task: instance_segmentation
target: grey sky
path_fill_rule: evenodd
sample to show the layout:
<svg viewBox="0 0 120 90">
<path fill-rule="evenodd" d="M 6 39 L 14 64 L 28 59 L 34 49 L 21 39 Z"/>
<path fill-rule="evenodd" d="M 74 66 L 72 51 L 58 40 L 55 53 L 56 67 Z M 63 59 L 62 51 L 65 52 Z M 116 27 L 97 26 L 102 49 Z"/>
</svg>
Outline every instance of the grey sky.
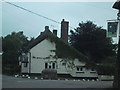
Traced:
<svg viewBox="0 0 120 90">
<path fill-rule="evenodd" d="M 42 15 L 55 20 L 59 22 L 64 18 L 65 20 L 69 21 L 71 27 L 77 27 L 79 22 L 83 21 L 84 22 L 88 20 L 92 21 L 99 26 L 103 26 L 103 28 L 107 29 L 107 20 L 116 19 L 117 10 L 113 10 L 112 6 L 114 2 L 11 2 L 13 3 L 35 12 Z M 16 32 L 19 31 L 23 31 L 26 36 L 31 37 L 37 37 L 40 33 L 40 32 L 44 31 L 44 28 L 46 25 L 49 26 L 51 31 L 54 29 L 57 29 L 59 34 L 58 34 L 60 37 L 60 24 L 58 24 L 43 18 L 30 13 L 15 7 L 6 3 L 2 3 L 2 35 L 5 36 L 8 34 L 9 34 L 14 31 Z"/>
</svg>

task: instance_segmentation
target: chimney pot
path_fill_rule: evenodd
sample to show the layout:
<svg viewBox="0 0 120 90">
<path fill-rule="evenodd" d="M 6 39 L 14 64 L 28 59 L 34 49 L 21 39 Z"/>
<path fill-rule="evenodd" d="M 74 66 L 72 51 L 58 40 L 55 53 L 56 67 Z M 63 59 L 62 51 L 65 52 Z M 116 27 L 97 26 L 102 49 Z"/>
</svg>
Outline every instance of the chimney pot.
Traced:
<svg viewBox="0 0 120 90">
<path fill-rule="evenodd" d="M 42 32 L 39 34 L 42 35 L 44 33 Z"/>
<path fill-rule="evenodd" d="M 53 30 L 53 34 L 57 36 L 57 30 Z"/>
<path fill-rule="evenodd" d="M 48 30 L 49 30 L 49 26 L 45 26 L 45 31 Z"/>
</svg>

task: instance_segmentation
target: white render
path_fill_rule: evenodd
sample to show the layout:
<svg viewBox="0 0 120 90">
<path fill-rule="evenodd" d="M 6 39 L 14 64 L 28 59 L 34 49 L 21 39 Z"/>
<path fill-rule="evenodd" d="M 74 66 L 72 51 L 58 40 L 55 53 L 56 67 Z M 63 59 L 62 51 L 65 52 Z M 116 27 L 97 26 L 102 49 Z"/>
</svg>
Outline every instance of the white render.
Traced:
<svg viewBox="0 0 120 90">
<path fill-rule="evenodd" d="M 80 62 L 78 59 L 70 60 L 70 59 L 56 58 L 52 57 L 56 55 L 55 54 L 54 50 L 56 50 L 56 44 L 53 42 L 48 41 L 50 40 L 45 39 L 38 44 L 29 50 L 30 51 L 26 54 L 28 57 L 28 64 L 26 68 L 24 65 L 26 63 L 22 63 L 21 66 L 21 72 L 24 73 L 40 73 L 40 75 L 45 68 L 45 63 L 54 62 L 55 64 L 55 68 L 53 69 L 56 69 L 58 74 L 69 74 L 73 77 L 98 77 L 98 75 L 96 71 L 91 71 L 91 69 L 87 69 L 83 66 L 85 66 L 85 63 L 84 62 Z M 81 68 L 79 69 L 83 71 L 77 71 L 77 67 L 79 67 Z M 49 64 L 50 65 L 47 64 L 50 68 L 52 64 L 51 65 Z"/>
<path fill-rule="evenodd" d="M 52 43 L 48 40 L 46 39 L 44 40 L 40 43 L 38 44 L 30 50 L 32 56 L 41 57 L 43 58 L 48 57 L 51 55 L 54 56 L 55 54 L 56 53 L 50 51 L 52 50 L 56 50 L 56 48 L 55 43 Z"/>
</svg>

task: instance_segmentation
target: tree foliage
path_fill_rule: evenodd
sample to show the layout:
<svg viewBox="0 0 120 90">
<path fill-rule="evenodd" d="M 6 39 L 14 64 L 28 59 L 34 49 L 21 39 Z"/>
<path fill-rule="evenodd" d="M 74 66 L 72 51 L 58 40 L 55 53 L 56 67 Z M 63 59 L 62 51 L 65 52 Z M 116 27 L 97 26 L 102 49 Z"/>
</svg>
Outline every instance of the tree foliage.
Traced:
<svg viewBox="0 0 120 90">
<path fill-rule="evenodd" d="M 70 44 L 75 48 L 81 52 L 89 56 L 89 60 L 90 59 L 96 63 L 98 63 L 102 62 L 102 60 L 108 56 L 113 56 L 117 53 L 115 53 L 116 48 L 115 45 L 112 44 L 112 42 L 111 38 L 106 38 L 106 30 L 102 29 L 102 27 L 99 27 L 96 25 L 92 23 L 94 22 L 88 21 L 85 23 L 81 22 L 80 24 L 79 22 L 79 27 L 76 28 L 75 31 L 71 30 L 70 40 Z"/>
<path fill-rule="evenodd" d="M 84 23 L 84 22 L 79 23 L 79 26 L 74 30 L 75 31 L 71 30 L 70 40 L 70 44 L 75 48 L 81 52 L 88 56 L 89 60 L 89 63 L 87 63 L 87 66 L 95 67 L 98 71 L 99 73 L 106 74 L 113 74 L 113 72 L 110 72 L 114 70 L 114 66 L 116 54 L 116 45 L 114 45 L 112 44 L 112 40 L 111 38 L 107 38 L 106 35 L 106 30 L 101 27 L 98 26 L 91 21 L 87 21 L 87 22 Z M 98 64 L 100 65 L 97 65 Z"/>
<path fill-rule="evenodd" d="M 22 31 L 19 32 L 15 33 L 17 32 L 12 32 L 12 33 L 2 38 L 2 43 L 3 53 L 2 57 L 3 69 L 3 73 L 7 72 L 10 73 L 11 72 L 12 73 L 17 72 L 17 71 L 19 67 L 18 64 L 19 66 L 18 62 L 18 58 L 19 56 L 22 52 L 26 46 L 29 42 L 27 37 L 24 35 Z"/>
</svg>

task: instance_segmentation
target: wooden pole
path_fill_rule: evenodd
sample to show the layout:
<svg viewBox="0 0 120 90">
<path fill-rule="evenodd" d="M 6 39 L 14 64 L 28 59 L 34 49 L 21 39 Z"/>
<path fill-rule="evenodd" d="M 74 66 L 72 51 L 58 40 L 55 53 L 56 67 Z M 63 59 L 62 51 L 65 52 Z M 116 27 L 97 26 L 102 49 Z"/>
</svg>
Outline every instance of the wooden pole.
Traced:
<svg viewBox="0 0 120 90">
<path fill-rule="evenodd" d="M 114 88 L 120 88 L 120 36 L 119 34 L 119 37 L 118 50 L 116 63 L 116 68 L 114 80 L 113 85 Z M 119 9 L 118 22 L 118 28 L 120 34 L 120 11 Z"/>
</svg>

